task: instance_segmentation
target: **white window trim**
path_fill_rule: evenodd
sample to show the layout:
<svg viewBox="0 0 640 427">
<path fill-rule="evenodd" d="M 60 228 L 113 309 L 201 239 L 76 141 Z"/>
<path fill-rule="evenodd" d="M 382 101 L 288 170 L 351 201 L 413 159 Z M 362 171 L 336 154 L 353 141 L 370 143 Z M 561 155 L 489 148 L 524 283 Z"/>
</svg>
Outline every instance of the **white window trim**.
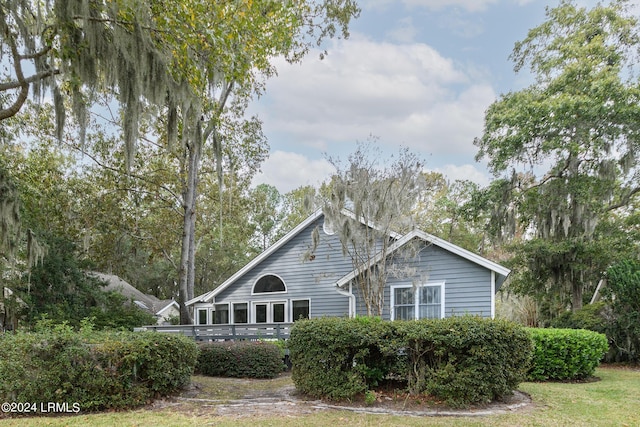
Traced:
<svg viewBox="0 0 640 427">
<path fill-rule="evenodd" d="M 293 302 L 296 301 L 308 301 L 309 311 L 309 318 L 311 318 L 311 299 L 309 298 L 301 298 L 297 299 L 290 299 L 289 302 L 289 318 L 292 322 L 296 320 L 298 320 L 293 318 Z"/>
<path fill-rule="evenodd" d="M 251 289 L 251 294 L 252 296 L 257 295 L 271 295 L 286 294 L 288 290 L 287 287 L 286 283 L 282 278 L 280 275 L 272 273 L 265 273 L 258 277 L 254 282 Z M 285 289 L 284 291 L 268 292 L 262 292 L 256 293 L 255 291 L 255 287 L 258 281 L 264 277 L 266 276 L 274 276 L 280 279 L 284 285 Z"/>
<path fill-rule="evenodd" d="M 440 286 L 441 290 L 440 315 L 440 319 L 445 317 L 445 281 L 439 281 L 437 282 L 427 282 L 417 286 L 416 289 L 424 287 L 431 287 Z M 394 290 L 402 288 L 411 288 L 414 286 L 410 284 L 400 284 L 396 285 L 390 285 L 390 319 L 395 321 L 395 294 Z M 419 319 L 419 299 L 415 297 L 414 306 L 415 311 L 414 316 L 415 319 Z M 420 295 L 417 291 L 414 295 Z"/>
<path fill-rule="evenodd" d="M 230 302 L 231 311 L 230 312 L 230 324 L 236 324 L 234 307 L 238 304 L 247 304 L 247 323 L 251 323 L 251 303 L 248 301 L 236 301 L 234 302 Z M 246 323 L 244 323 L 237 323 L 242 325 Z"/>
<path fill-rule="evenodd" d="M 206 311 L 206 323 L 196 323 L 199 325 L 206 325 L 210 324 L 211 316 L 211 308 L 209 307 L 198 307 L 196 310 L 196 321 L 199 322 L 200 320 L 200 312 L 202 311 Z"/>
<path fill-rule="evenodd" d="M 285 318 L 283 323 L 288 323 L 290 318 L 290 303 L 286 300 L 270 300 L 268 301 L 253 301 L 251 304 L 251 311 L 250 315 L 251 323 L 255 324 L 259 322 L 256 321 L 256 305 L 267 305 L 267 323 L 277 323 L 273 321 L 273 311 L 272 306 L 275 304 L 284 304 L 284 312 Z"/>
<path fill-rule="evenodd" d="M 210 313 L 210 320 L 211 324 L 214 324 L 216 307 L 218 305 L 222 306 L 225 305 L 227 306 L 228 322 L 226 323 L 221 323 L 222 325 L 231 324 L 231 320 L 230 305 L 229 303 L 214 303 Z"/>
</svg>

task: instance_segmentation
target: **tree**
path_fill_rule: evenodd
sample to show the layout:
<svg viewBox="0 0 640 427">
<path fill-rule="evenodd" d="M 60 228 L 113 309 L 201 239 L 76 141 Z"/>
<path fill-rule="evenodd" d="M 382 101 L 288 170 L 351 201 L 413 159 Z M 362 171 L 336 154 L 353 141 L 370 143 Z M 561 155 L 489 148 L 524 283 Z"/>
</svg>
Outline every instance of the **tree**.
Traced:
<svg viewBox="0 0 640 427">
<path fill-rule="evenodd" d="M 270 61 L 277 56 L 283 56 L 291 62 L 299 62 L 314 43 L 320 44 L 325 37 L 333 37 L 338 26 L 343 36 L 348 37 L 348 23 L 360 12 L 353 0 L 288 2 L 246 1 L 224 3 L 192 0 L 184 20 L 189 26 L 176 39 L 173 45 L 178 47 L 179 72 L 183 73 L 194 93 L 201 94 L 201 101 L 182 108 L 183 141 L 189 151 L 183 197 L 184 221 L 179 285 L 182 323 L 193 323 L 185 303 L 194 296 L 196 242 L 195 237 L 197 190 L 202 149 L 210 137 L 216 156 L 218 182 L 222 188 L 222 149 L 224 138 L 221 128 L 227 123 L 237 121 L 242 115 L 252 94 L 259 94 L 263 88 L 263 79 L 270 77 L 275 71 Z M 177 104 L 169 104 L 169 124 L 174 123 L 179 111 Z M 200 15 L 209 14 L 211 20 L 201 20 Z M 176 14 L 186 9 L 178 4 Z M 164 16 L 164 5 L 157 15 Z M 173 133 L 170 126 L 169 139 Z M 249 124 L 258 122 L 252 119 Z"/>
<path fill-rule="evenodd" d="M 607 283 L 604 288 L 603 292 L 605 299 L 611 308 L 613 320 L 609 326 L 608 336 L 623 360 L 637 363 L 640 359 L 640 262 L 636 259 L 625 259 L 611 266 L 607 271 Z"/>
<path fill-rule="evenodd" d="M 266 184 L 261 184 L 251 191 L 250 197 L 252 202 L 252 212 L 251 219 L 256 231 L 260 244 L 261 251 L 266 250 L 275 240 L 279 225 L 282 219 L 280 207 L 281 201 L 281 196 L 276 187 Z"/>
<path fill-rule="evenodd" d="M 637 20 L 627 11 L 627 1 L 615 1 L 607 6 L 599 5 L 590 10 L 576 6 L 573 1 L 563 0 L 557 8 L 547 9 L 547 21 L 529 32 L 524 40 L 517 43 L 511 56 L 517 72 L 528 65 L 537 81 L 530 87 L 503 95 L 487 110 L 483 135 L 475 140 L 478 149 L 477 160 L 487 156 L 492 173 L 503 178 L 493 188 L 503 188 L 500 205 L 494 212 L 502 230 L 524 230 L 529 237 L 523 247 L 538 254 L 521 268 L 522 292 L 537 290 L 571 297 L 569 305 L 575 310 L 582 306 L 583 293 L 590 290 L 602 273 L 590 270 L 587 254 L 597 254 L 594 237 L 598 225 L 614 212 L 622 215 L 640 193 L 638 161 L 640 145 L 640 129 L 637 119 L 640 115 L 640 87 L 629 67 L 636 63 L 639 44 Z"/>
<path fill-rule="evenodd" d="M 349 21 L 360 12 L 353 0 L 284 2 L 191 0 L 178 2 L 127 0 L 121 1 L 55 0 L 50 14 L 39 2 L 16 0 L 1 6 L 3 43 L 0 48 L 10 51 L 15 73 L 7 76 L 8 83 L 0 88 L 12 101 L 6 117 L 13 115 L 21 108 L 32 84 L 38 90 L 48 86 L 53 91 L 60 135 L 65 118 L 61 92 L 53 76 L 60 74 L 71 97 L 72 110 L 80 126 L 82 141 L 87 122 L 87 108 L 93 89 L 113 90 L 123 108 L 123 128 L 127 165 L 134 157 L 141 113 L 148 104 L 160 108 L 164 117 L 168 145 L 179 139 L 186 150 L 182 197 L 183 225 L 179 288 L 183 323 L 191 323 L 191 317 L 184 303 L 194 295 L 196 241 L 195 236 L 196 208 L 201 157 L 206 141 L 210 139 L 216 155 L 218 179 L 222 183 L 224 125 L 234 122 L 246 122 L 245 130 L 256 129 L 257 120 L 240 120 L 249 98 L 263 89 L 263 79 L 273 74 L 272 57 L 283 56 L 292 61 L 299 61 L 315 42 L 319 44 L 326 37 L 333 37 L 338 30 L 346 37 Z M 32 61 L 36 71 L 35 75 L 26 78 L 22 72 L 22 61 Z M 19 90 L 12 98 L 5 92 Z M 25 52 L 19 52 L 19 46 L 25 46 Z"/>
<path fill-rule="evenodd" d="M 361 272 L 355 279 L 357 287 L 365 303 L 368 315 L 382 316 L 383 307 L 383 294 L 388 274 L 403 274 L 386 267 L 393 265 L 393 261 L 390 250 L 395 233 L 408 231 L 415 225 L 411 213 L 424 186 L 422 171 L 423 163 L 414 155 L 404 148 L 388 163 L 381 163 L 381 153 L 373 148 L 372 144 L 360 144 L 357 150 L 348 157 L 348 162 L 344 167 L 337 159 L 328 159 L 336 169 L 329 185 L 331 190 L 330 196 L 322 203 L 325 220 L 340 238 L 344 255 L 350 257 L 354 270 Z M 397 251 L 394 256 L 407 256 Z M 380 260 L 374 264 L 374 260 Z"/>
<path fill-rule="evenodd" d="M 19 203 L 17 189 L 14 181 L 5 168 L 5 159 L 0 155 L 0 257 L 6 262 L 11 261 L 14 255 L 20 230 Z"/>
<path fill-rule="evenodd" d="M 478 185 L 469 181 L 459 181 L 449 182 L 443 174 L 435 172 L 424 173 L 425 187 L 416 203 L 416 210 L 417 226 L 421 229 L 469 250 L 483 252 L 484 236 L 479 224 L 469 214 L 469 206 L 473 195 L 478 189 Z"/>
<path fill-rule="evenodd" d="M 283 195 L 282 208 L 282 223 L 276 237 L 279 238 L 293 229 L 316 210 L 315 201 L 317 198 L 316 190 L 311 184 L 294 189 Z"/>
</svg>

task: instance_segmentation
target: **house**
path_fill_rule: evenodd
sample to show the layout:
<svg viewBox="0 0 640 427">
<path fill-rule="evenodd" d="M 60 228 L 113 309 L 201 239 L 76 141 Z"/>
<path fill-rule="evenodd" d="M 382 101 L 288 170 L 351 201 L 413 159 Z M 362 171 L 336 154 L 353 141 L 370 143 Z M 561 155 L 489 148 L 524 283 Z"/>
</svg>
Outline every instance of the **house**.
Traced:
<svg viewBox="0 0 640 427">
<path fill-rule="evenodd" d="M 127 282 L 115 275 L 100 273 L 91 271 L 90 275 L 106 283 L 103 291 L 116 291 L 132 302 L 141 309 L 150 313 L 157 317 L 157 325 L 169 324 L 170 318 L 179 316 L 179 305 L 174 299 L 161 300 L 152 295 L 144 293 L 137 289 Z"/>
<path fill-rule="evenodd" d="M 371 265 L 355 270 L 349 257 L 344 256 L 339 238 L 324 221 L 324 214 L 318 210 L 277 242 L 251 261 L 218 287 L 187 302 L 194 309 L 195 324 L 289 323 L 301 317 L 345 316 L 366 315 L 366 309 L 354 279 Z M 390 235 L 389 253 L 394 253 L 411 244 L 417 249 L 411 258 L 398 257 L 393 262 L 411 274 L 388 275 L 383 298 L 383 318 L 393 320 L 470 314 L 493 318 L 495 314 L 495 294 L 508 276 L 510 270 L 476 254 L 419 230 L 414 230 L 405 235 Z M 380 261 L 373 259 L 372 264 Z"/>
</svg>

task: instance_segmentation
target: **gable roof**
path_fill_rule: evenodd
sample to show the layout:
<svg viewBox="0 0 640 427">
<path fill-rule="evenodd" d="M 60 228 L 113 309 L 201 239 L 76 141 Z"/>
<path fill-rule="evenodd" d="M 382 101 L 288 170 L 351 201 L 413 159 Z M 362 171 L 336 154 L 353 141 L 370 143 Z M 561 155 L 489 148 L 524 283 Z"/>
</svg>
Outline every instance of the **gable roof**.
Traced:
<svg viewBox="0 0 640 427">
<path fill-rule="evenodd" d="M 440 238 L 418 229 L 415 229 L 400 238 L 389 247 L 386 256 L 390 255 L 412 240 L 417 238 L 437 246 L 449 252 L 457 255 L 463 258 L 497 273 L 502 277 L 498 284 L 502 283 L 510 273 L 510 270 L 500 265 L 481 256 Z M 352 271 L 337 281 L 336 286 L 343 287 L 364 271 L 379 262 L 382 258 L 383 254 L 379 253 L 366 265 Z"/>
<path fill-rule="evenodd" d="M 196 297 L 186 302 L 186 306 L 199 302 L 209 302 L 217 295 L 227 288 L 237 280 L 296 236 L 302 231 L 316 220 L 323 215 L 322 210 L 318 209 L 306 219 L 279 240 L 257 256 L 242 268 L 220 285 L 213 290 L 209 292 Z"/>
<path fill-rule="evenodd" d="M 416 229 L 404 235 L 393 232 L 389 236 L 396 241 L 389 248 L 387 255 L 394 252 L 415 238 L 423 240 L 497 273 L 500 277 L 497 284 L 498 288 L 510 273 L 510 270 L 496 263 L 456 245 L 421 230 Z M 322 209 L 318 209 L 312 214 L 278 241 L 261 253 L 212 291 L 198 296 L 186 302 L 187 306 L 200 302 L 210 302 L 217 295 L 226 289 L 268 257 L 279 249 L 323 215 Z M 337 287 L 342 287 L 367 268 L 380 261 L 382 255 L 378 254 L 372 261 L 369 266 L 354 270 L 341 278 L 337 283 Z M 355 220 L 356 215 L 345 209 L 342 213 Z M 364 224 L 373 227 L 373 225 L 360 221 Z"/>
<path fill-rule="evenodd" d="M 98 279 L 106 283 L 104 291 L 116 291 L 128 299 L 133 301 L 136 306 L 153 314 L 158 315 L 169 307 L 173 305 L 179 308 L 179 306 L 175 300 L 161 300 L 152 295 L 144 293 L 133 286 L 121 278 L 115 275 L 94 272 L 90 272 L 89 275 Z"/>
</svg>

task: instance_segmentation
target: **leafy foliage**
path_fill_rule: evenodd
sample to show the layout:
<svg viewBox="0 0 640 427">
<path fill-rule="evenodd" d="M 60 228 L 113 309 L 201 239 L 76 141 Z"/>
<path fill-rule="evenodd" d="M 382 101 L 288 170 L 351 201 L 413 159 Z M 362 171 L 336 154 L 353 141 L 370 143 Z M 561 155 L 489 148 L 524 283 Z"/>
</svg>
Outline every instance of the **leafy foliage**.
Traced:
<svg viewBox="0 0 640 427">
<path fill-rule="evenodd" d="M 82 411 L 130 408 L 144 404 L 152 398 L 171 394 L 188 384 L 196 362 L 197 348 L 193 340 L 177 335 L 163 335 L 152 333 L 94 333 L 89 328 L 77 333 L 68 326 L 60 325 L 52 329 L 42 329 L 36 333 L 3 334 L 0 338 L 0 397 L 5 401 L 36 402 L 78 402 Z"/>
<path fill-rule="evenodd" d="M 607 283 L 603 291 L 605 298 L 611 309 L 613 321 L 607 334 L 611 343 L 619 353 L 619 359 L 634 362 L 640 361 L 640 260 L 624 260 L 610 267 L 607 271 Z"/>
<path fill-rule="evenodd" d="M 6 261 L 12 261 L 16 249 L 18 237 L 20 229 L 20 222 L 18 196 L 15 183 L 6 170 L 3 159 L 0 156 L 0 256 Z"/>
<path fill-rule="evenodd" d="M 294 323 L 289 344 L 293 368 L 292 377 L 297 389 L 312 396 L 333 399 L 348 399 L 373 388 L 389 377 L 404 379 L 413 395 L 426 392 L 455 406 L 488 402 L 510 394 L 525 377 L 532 349 L 530 337 L 523 329 L 514 323 L 469 317 L 455 317 L 445 319 L 386 322 L 376 318 L 346 319 L 314 319 Z"/>
<path fill-rule="evenodd" d="M 26 323 L 32 326 L 43 317 L 55 323 L 65 323 L 78 328 L 84 319 L 92 318 L 97 328 L 122 328 L 127 329 L 157 322 L 155 317 L 127 301 L 125 297 L 115 292 L 107 292 L 103 290 L 104 283 L 86 274 L 77 258 L 74 245 L 66 239 L 48 235 L 46 239 L 48 254 L 41 263 L 32 270 L 30 278 L 26 283 L 17 284 L 16 288 L 25 302 Z"/>
<path fill-rule="evenodd" d="M 530 338 L 521 327 L 511 322 L 465 316 L 442 319 L 426 319 L 415 322 L 398 322 L 398 333 L 407 353 L 409 368 L 408 376 L 410 389 L 415 393 L 426 391 L 453 406 L 463 406 L 472 403 L 486 403 L 508 395 L 525 379 L 532 351 Z"/>
<path fill-rule="evenodd" d="M 198 359 L 196 366 L 196 372 L 203 375 L 248 378 L 274 378 L 284 370 L 283 353 L 280 347 L 272 343 L 261 341 L 252 342 L 244 341 L 212 343 L 200 345 Z"/>
<path fill-rule="evenodd" d="M 587 378 L 593 374 L 608 349 L 607 339 L 605 335 L 591 331 L 571 329 L 544 329 L 532 328 L 528 330 L 534 342 L 534 357 L 528 376 L 530 380 L 575 380 Z"/>
<path fill-rule="evenodd" d="M 295 322 L 288 342 L 292 367 L 292 378 L 298 390 L 311 396 L 327 398 L 331 400 L 352 399 L 356 394 L 364 392 L 387 373 L 399 347 L 394 346 L 391 323 L 369 318 L 343 319 L 337 318 L 322 318 Z"/>
<path fill-rule="evenodd" d="M 567 329 L 584 329 L 606 334 L 608 327 L 607 313 L 608 309 L 605 302 L 600 302 L 585 305 L 579 310 L 575 311 L 567 311 L 552 321 L 550 325 L 552 328 Z"/>
<path fill-rule="evenodd" d="M 493 174 L 502 178 L 492 187 L 501 189 L 494 211 L 495 224 L 500 226 L 496 232 L 514 233 L 525 230 L 534 237 L 522 249 L 533 256 L 521 265 L 527 272 L 521 279 L 530 288 L 553 288 L 552 296 L 569 295 L 572 310 L 582 307 L 584 291 L 597 282 L 602 270 L 588 268 L 600 248 L 595 243 L 598 225 L 610 218 L 614 212 L 625 216 L 624 208 L 633 204 L 640 189 L 638 161 L 640 131 L 635 118 L 640 114 L 639 83 L 627 69 L 637 64 L 639 40 L 637 19 L 626 9 L 627 1 L 617 1 L 588 10 L 577 6 L 574 1 L 564 0 L 556 7 L 548 9 L 546 22 L 531 30 L 523 41 L 516 43 L 512 56 L 517 71 L 529 66 L 537 82 L 530 87 L 503 95 L 487 110 L 483 135 L 474 142 L 478 147 L 477 159 L 487 157 Z"/>
</svg>

